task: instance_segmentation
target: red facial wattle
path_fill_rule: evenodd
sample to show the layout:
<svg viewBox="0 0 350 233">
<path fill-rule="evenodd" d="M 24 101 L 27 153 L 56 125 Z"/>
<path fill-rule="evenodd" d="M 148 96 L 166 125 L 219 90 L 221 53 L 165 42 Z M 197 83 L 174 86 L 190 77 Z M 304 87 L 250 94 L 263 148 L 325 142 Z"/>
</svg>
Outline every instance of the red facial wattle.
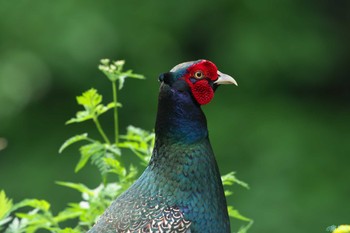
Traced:
<svg viewBox="0 0 350 233">
<path fill-rule="evenodd" d="M 214 81 L 218 79 L 218 75 L 217 68 L 214 63 L 211 62 L 206 60 L 205 60 L 193 65 L 187 69 L 188 74 L 186 75 L 185 79 L 187 83 L 188 83 L 194 98 L 200 105 L 208 104 L 212 99 L 214 96 L 214 91 L 212 87 L 209 83 L 209 82 Z M 203 76 L 202 78 L 197 78 L 196 80 L 195 74 L 196 72 L 200 72 L 204 75 Z"/>
<path fill-rule="evenodd" d="M 212 87 L 209 85 L 208 80 L 204 79 L 203 80 L 199 80 L 192 85 L 191 87 L 192 93 L 197 102 L 201 105 L 207 104 L 211 101 L 214 96 L 214 92 Z"/>
</svg>

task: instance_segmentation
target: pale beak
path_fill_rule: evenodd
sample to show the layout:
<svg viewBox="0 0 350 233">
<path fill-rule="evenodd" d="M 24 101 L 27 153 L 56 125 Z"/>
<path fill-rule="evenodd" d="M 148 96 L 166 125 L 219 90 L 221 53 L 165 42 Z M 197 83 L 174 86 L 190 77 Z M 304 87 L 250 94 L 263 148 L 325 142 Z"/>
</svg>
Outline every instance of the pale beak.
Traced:
<svg viewBox="0 0 350 233">
<path fill-rule="evenodd" d="M 234 79 L 230 76 L 226 74 L 222 73 L 219 70 L 218 73 L 218 79 L 213 83 L 218 84 L 235 84 L 237 87 L 238 85 L 235 79 Z"/>
</svg>

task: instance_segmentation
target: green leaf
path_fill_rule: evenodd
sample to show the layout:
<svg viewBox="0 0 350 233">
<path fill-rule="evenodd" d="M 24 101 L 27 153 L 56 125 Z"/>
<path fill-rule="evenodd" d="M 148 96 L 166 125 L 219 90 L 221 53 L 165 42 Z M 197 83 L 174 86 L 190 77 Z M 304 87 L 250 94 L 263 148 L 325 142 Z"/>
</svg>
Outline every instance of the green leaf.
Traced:
<svg viewBox="0 0 350 233">
<path fill-rule="evenodd" d="M 120 138 L 124 140 L 124 141 L 118 144 L 119 147 L 124 148 L 128 148 L 134 152 L 134 154 L 138 156 L 142 161 L 143 165 L 147 165 L 150 159 L 152 154 L 152 150 L 154 146 L 154 142 L 155 134 L 139 128 L 132 126 L 128 126 L 127 129 L 127 134 L 125 135 L 121 135 Z"/>
<path fill-rule="evenodd" d="M 237 233 L 247 233 L 250 228 L 253 224 L 254 223 L 252 220 L 245 226 L 240 227 L 240 228 Z"/>
<path fill-rule="evenodd" d="M 66 124 L 77 123 L 89 120 L 94 118 L 94 115 L 91 113 L 87 111 L 78 111 L 76 115 L 76 118 L 71 118 L 70 120 L 66 121 Z"/>
<path fill-rule="evenodd" d="M 110 145 L 106 145 L 106 149 L 111 152 L 115 155 L 120 156 L 121 154 L 121 150 L 114 144 Z"/>
<path fill-rule="evenodd" d="M 5 191 L 1 190 L 0 193 L 0 220 L 5 219 L 10 213 L 13 205 L 12 200 L 6 197 L 6 195 Z M 0 226 L 2 225 L 0 222 Z"/>
<path fill-rule="evenodd" d="M 53 218 L 52 213 L 44 208 L 41 207 L 41 204 L 39 204 L 39 208 L 36 208 L 27 213 L 16 213 L 17 218 L 18 216 L 22 221 L 26 221 L 26 228 L 25 226 L 26 233 L 33 233 L 37 231 L 39 229 L 44 229 L 53 232 L 57 227 L 53 225 L 58 225 L 54 222 Z"/>
<path fill-rule="evenodd" d="M 78 96 L 76 97 L 77 101 L 78 104 L 83 106 L 87 108 L 88 109 L 92 109 L 101 103 L 103 98 L 102 95 L 98 94 L 97 90 L 93 88 L 90 89 L 84 92 L 83 93 L 81 96 Z"/>
<path fill-rule="evenodd" d="M 88 187 L 83 184 L 79 183 L 66 182 L 60 181 L 55 182 L 59 185 L 71 188 L 76 190 L 82 193 L 85 193 L 89 195 L 89 196 L 93 196 L 94 194 L 93 190 L 89 189 Z"/>
<path fill-rule="evenodd" d="M 26 199 L 18 203 L 13 206 L 13 209 L 18 209 L 24 207 L 31 207 L 37 209 L 43 210 L 44 211 L 48 211 L 50 208 L 50 203 L 45 200 L 33 199 Z"/>
<path fill-rule="evenodd" d="M 132 70 L 128 70 L 128 71 L 121 73 L 120 73 L 118 78 L 119 82 L 119 90 L 121 90 L 123 88 L 124 84 L 126 78 L 131 78 L 142 79 L 146 78 L 142 75 L 138 74 L 134 74 L 133 75 Z"/>
<path fill-rule="evenodd" d="M 245 217 L 239 213 L 239 211 L 232 206 L 229 206 L 227 207 L 228 211 L 230 217 L 238 219 L 244 221 L 252 221 L 252 220 L 246 217 Z"/>
<path fill-rule="evenodd" d="M 64 149 L 65 149 L 69 146 L 79 141 L 86 140 L 92 140 L 88 138 L 88 134 L 87 133 L 83 133 L 85 134 L 76 135 L 66 140 L 59 149 L 59 153 L 62 153 Z"/>
<path fill-rule="evenodd" d="M 127 173 L 126 179 L 130 181 L 130 182 L 134 182 L 132 181 L 136 180 L 137 177 L 136 177 L 138 173 L 138 169 L 134 166 L 131 164 L 129 168 L 128 175 Z"/>
<path fill-rule="evenodd" d="M 96 106 L 96 115 L 98 116 L 113 108 L 117 106 L 117 107 L 121 107 L 121 104 L 119 103 L 115 104 L 117 103 L 112 102 L 110 103 L 106 106 L 100 105 Z"/>
<path fill-rule="evenodd" d="M 75 171 L 76 173 L 83 168 L 91 157 L 97 154 L 100 154 L 105 149 L 103 145 L 103 144 L 100 143 L 96 141 L 93 143 L 91 143 L 80 147 L 80 152 L 81 156 L 79 161 L 75 168 Z"/>
<path fill-rule="evenodd" d="M 78 172 L 85 166 L 89 159 L 93 154 L 82 153 L 80 159 L 75 168 L 74 172 L 76 173 Z"/>
<path fill-rule="evenodd" d="M 110 153 L 106 153 L 106 151 L 101 151 L 92 155 L 91 160 L 92 164 L 96 165 L 99 170 L 99 171 L 103 177 L 107 174 L 109 170 L 109 166 L 105 163 L 104 158 L 111 157 L 112 157 L 112 154 Z"/>
<path fill-rule="evenodd" d="M 234 193 L 231 191 L 225 190 L 224 193 L 226 197 L 231 195 Z"/>
<path fill-rule="evenodd" d="M 126 171 L 125 167 L 123 167 L 119 161 L 113 158 L 104 158 L 105 163 L 110 167 L 109 172 L 114 173 L 121 176 L 125 176 L 126 175 Z"/>
<path fill-rule="evenodd" d="M 249 189 L 249 185 L 246 183 L 240 180 L 235 176 L 235 172 L 231 172 L 225 175 L 221 176 L 221 178 L 223 185 L 228 186 L 230 186 L 234 184 L 235 183 L 236 183 L 248 189 Z"/>
<path fill-rule="evenodd" d="M 134 72 L 131 70 L 129 70 L 124 73 L 124 74 L 128 76 L 126 77 L 137 79 L 145 79 L 144 75 L 132 73 Z"/>
<path fill-rule="evenodd" d="M 117 106 L 122 106 L 118 103 L 113 103 L 115 102 L 110 103 L 106 106 L 102 105 L 101 103 L 103 98 L 102 95 L 98 94 L 97 90 L 93 88 L 92 88 L 82 93 L 84 94 L 80 95 L 82 96 L 77 96 L 77 102 L 78 104 L 83 106 L 84 107 L 84 111 L 78 111 L 75 118 L 73 118 L 67 121 L 66 124 L 76 123 L 81 122 L 88 120 L 97 118 L 100 115 L 113 108 Z"/>
<path fill-rule="evenodd" d="M 58 233 L 81 233 L 81 231 L 79 230 L 74 229 L 70 228 L 66 228 L 62 229 L 61 231 L 61 229 L 56 232 Z"/>
<path fill-rule="evenodd" d="M 78 217 L 80 216 L 82 212 L 80 211 L 72 211 L 71 209 L 68 209 L 64 210 L 60 212 L 59 213 L 55 218 L 54 216 L 54 221 L 58 223 L 61 222 L 65 221 L 69 219 L 73 219 Z"/>
</svg>

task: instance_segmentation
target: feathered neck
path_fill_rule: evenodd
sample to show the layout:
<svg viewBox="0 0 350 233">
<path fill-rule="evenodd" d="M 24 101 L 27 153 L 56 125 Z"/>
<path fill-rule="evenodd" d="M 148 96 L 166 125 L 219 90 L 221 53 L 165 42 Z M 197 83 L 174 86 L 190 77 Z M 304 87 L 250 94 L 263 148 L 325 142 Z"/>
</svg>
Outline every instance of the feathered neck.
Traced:
<svg viewBox="0 0 350 233">
<path fill-rule="evenodd" d="M 186 90 L 179 90 L 172 88 L 168 85 L 163 83 L 160 88 L 158 104 L 158 110 L 155 128 L 156 137 L 156 141 L 166 141 L 166 143 L 179 143 L 190 144 L 207 138 L 208 136 L 207 125 L 206 118 L 198 103 L 196 103 L 190 93 Z"/>
<path fill-rule="evenodd" d="M 155 131 L 156 131 L 156 141 L 152 156 L 149 165 L 139 180 L 138 183 L 145 193 L 150 193 L 154 195 L 159 193 L 163 196 L 167 197 L 167 206 L 178 206 L 183 212 L 187 220 L 192 222 L 192 228 L 193 232 L 206 232 L 208 227 L 198 216 L 198 206 L 206 210 L 202 215 L 202 219 L 213 219 L 213 224 L 220 227 L 220 232 L 229 232 L 230 229 L 225 197 L 218 168 L 209 140 L 205 115 L 198 104 L 194 100 L 189 91 L 181 88 L 173 88 L 166 84 L 162 84 L 160 90 L 157 117 Z M 152 185 L 141 185 L 147 181 L 152 181 Z"/>
</svg>

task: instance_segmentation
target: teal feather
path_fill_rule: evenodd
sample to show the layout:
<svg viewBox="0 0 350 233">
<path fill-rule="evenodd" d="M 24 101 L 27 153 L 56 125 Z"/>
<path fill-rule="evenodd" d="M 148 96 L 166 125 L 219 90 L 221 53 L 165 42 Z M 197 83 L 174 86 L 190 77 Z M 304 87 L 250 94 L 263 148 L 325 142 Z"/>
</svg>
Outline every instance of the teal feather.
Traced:
<svg viewBox="0 0 350 233">
<path fill-rule="evenodd" d="M 224 233 L 230 232 L 230 226 L 225 197 L 218 167 L 209 141 L 206 118 L 198 103 L 194 99 L 186 84 L 181 78 L 186 71 L 187 67 L 195 63 L 184 63 L 174 68 L 170 73 L 164 74 L 159 78 L 162 82 L 159 97 L 158 111 L 155 130 L 156 134 L 156 141 L 151 160 L 147 168 L 136 182 L 124 193 L 114 201 L 88 233 L 145 232 Z"/>
</svg>

